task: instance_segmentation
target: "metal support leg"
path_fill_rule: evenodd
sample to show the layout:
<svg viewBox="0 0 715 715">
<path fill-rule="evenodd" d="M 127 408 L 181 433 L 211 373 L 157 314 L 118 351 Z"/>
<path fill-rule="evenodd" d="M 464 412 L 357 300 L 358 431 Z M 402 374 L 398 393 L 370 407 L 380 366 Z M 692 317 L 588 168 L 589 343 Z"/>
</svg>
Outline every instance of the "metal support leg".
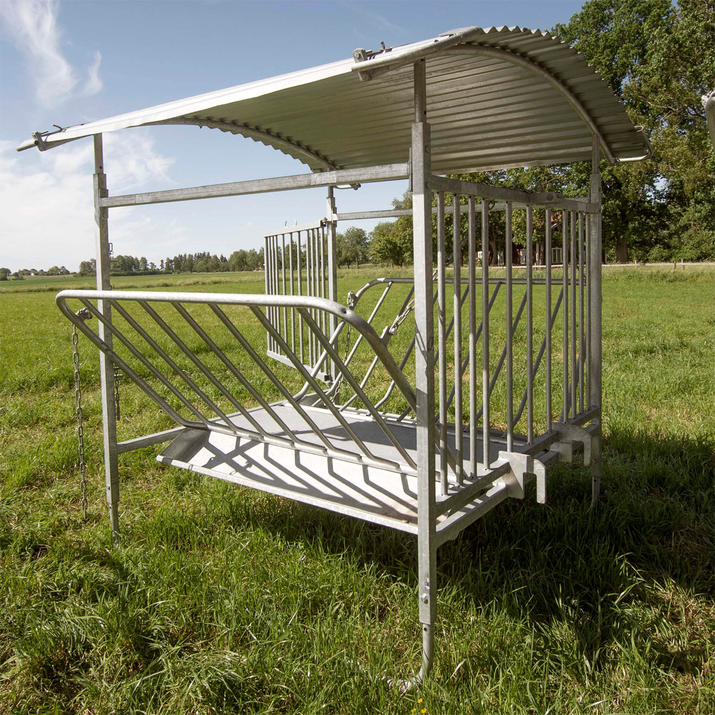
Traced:
<svg viewBox="0 0 715 715">
<path fill-rule="evenodd" d="M 106 498 L 109 510 L 113 542 L 117 542 L 119 535 L 119 513 L 118 509 L 119 493 L 117 435 L 114 393 L 115 389 L 113 363 L 104 353 L 100 353 L 100 370 Z M 94 155 L 95 159 L 94 192 L 95 221 L 97 225 L 96 240 L 96 271 L 97 289 L 102 290 L 110 290 L 110 253 L 108 237 L 108 209 L 99 207 L 99 200 L 108 196 L 106 181 L 103 164 L 103 155 L 102 134 L 94 135 Z M 98 337 L 112 348 L 112 335 L 101 322 L 98 327 Z M 99 300 L 97 309 L 111 322 L 111 307 Z"/>
<path fill-rule="evenodd" d="M 598 428 L 598 435 L 592 449 L 591 462 L 592 486 L 592 509 L 598 503 L 602 470 L 602 348 L 602 251 L 601 213 L 596 214 L 589 214 L 590 242 L 588 284 L 591 312 L 589 316 L 590 352 L 588 363 L 590 375 L 590 406 L 599 408 L 599 416 L 592 421 Z M 592 169 L 590 184 L 590 202 L 601 205 L 601 180 L 599 164 L 600 152 L 599 140 L 594 135 L 593 142 Z"/>
<path fill-rule="evenodd" d="M 430 128 L 426 121 L 426 69 L 424 59 L 414 64 L 414 86 L 415 120 L 412 129 L 412 167 L 415 310 L 415 340 L 417 415 L 418 518 L 419 610 L 423 643 L 422 667 L 416 678 L 417 683 L 425 678 L 431 669 L 434 653 L 434 626 L 436 614 L 436 550 L 435 411 L 433 297 L 432 272 L 433 268 L 431 198 L 427 185 L 431 172 L 430 143 Z"/>
</svg>

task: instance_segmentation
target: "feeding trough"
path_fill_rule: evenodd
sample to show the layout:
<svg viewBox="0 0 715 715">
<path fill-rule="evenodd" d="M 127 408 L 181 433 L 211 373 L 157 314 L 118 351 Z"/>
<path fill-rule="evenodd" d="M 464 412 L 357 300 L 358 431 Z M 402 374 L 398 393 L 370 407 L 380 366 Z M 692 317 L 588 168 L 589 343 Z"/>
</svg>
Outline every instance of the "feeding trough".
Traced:
<svg viewBox="0 0 715 715">
<path fill-rule="evenodd" d="M 649 155 L 648 143 L 607 86 L 581 55 L 548 34 L 516 28 L 467 28 L 401 47 L 356 51 L 350 59 L 49 133 L 37 133 L 18 149 L 48 150 L 70 141 L 93 136 L 95 155 L 94 195 L 97 226 L 97 291 L 64 291 L 56 298 L 61 311 L 101 352 L 105 471 L 112 530 L 118 534 L 119 454 L 168 441 L 159 461 L 414 534 L 418 540 L 419 612 L 423 635 L 423 663 L 416 680 L 425 677 L 433 661 L 437 548 L 506 499 L 526 497 L 534 480 L 536 500 L 547 500 L 549 467 L 580 449 L 591 468 L 594 502 L 598 496 L 601 468 L 601 215 L 599 160 L 633 161 Z M 283 227 L 264 236 L 265 294 L 259 295 L 114 291 L 109 284 L 109 213 L 118 207 L 323 187 L 327 195 L 325 214 L 310 225 Z M 110 195 L 104 167 L 101 135 L 133 126 L 195 125 L 252 138 L 304 162 L 312 173 L 129 195 Z M 355 294 L 343 295 L 337 280 L 335 240 L 339 222 L 410 215 L 414 239 L 414 275 L 375 279 Z M 448 177 L 469 172 L 590 160 L 590 194 L 579 198 L 502 188 Z M 118 368 L 177 423 L 172 430 L 117 442 L 113 369 Z M 408 178 L 412 209 L 339 213 L 335 187 Z"/>
</svg>

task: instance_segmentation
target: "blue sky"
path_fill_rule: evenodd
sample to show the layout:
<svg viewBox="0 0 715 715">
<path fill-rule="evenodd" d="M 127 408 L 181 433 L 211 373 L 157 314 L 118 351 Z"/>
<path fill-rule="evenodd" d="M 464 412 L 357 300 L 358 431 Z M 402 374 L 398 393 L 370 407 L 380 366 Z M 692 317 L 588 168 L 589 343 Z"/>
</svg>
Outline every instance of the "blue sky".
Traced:
<svg viewBox="0 0 715 715">
<path fill-rule="evenodd" d="M 540 0 L 475 2 L 469 0 L 368 2 L 333 0 L 319 2 L 285 1 L 193 0 L 1 0 L 0 5 L 0 265 L 14 270 L 62 265 L 75 271 L 80 261 L 94 257 L 91 139 L 85 139 L 42 153 L 34 150 L 18 153 L 14 149 L 34 131 L 84 122 L 349 57 L 355 47 L 378 48 L 382 40 L 389 46 L 429 38 L 456 27 L 515 25 L 542 30 L 569 19 L 581 6 L 580 0 Z M 286 223 L 314 221 L 325 213 L 324 189 L 259 196 L 230 198 L 113 210 L 110 214 L 110 237 L 116 253 L 143 256 L 155 262 L 178 253 L 207 251 L 228 256 L 235 250 L 261 247 L 263 233 Z M 127 193 L 307 172 L 301 163 L 253 141 L 194 126 L 128 129 L 105 137 L 105 163 L 110 193 Z M 339 211 L 384 208 L 407 187 L 402 181 L 337 192 Z"/>
</svg>

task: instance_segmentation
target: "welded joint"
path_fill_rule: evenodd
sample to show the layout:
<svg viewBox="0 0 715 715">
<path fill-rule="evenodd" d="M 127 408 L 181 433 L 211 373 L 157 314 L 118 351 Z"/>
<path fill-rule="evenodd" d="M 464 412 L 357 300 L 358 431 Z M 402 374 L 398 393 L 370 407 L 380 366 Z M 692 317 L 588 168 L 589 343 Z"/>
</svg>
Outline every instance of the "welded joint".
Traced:
<svg viewBox="0 0 715 715">
<path fill-rule="evenodd" d="M 572 463 L 576 445 L 582 445 L 584 454 L 584 466 L 591 466 L 597 449 L 597 441 L 600 436 L 600 429 L 598 425 L 590 425 L 586 428 L 567 423 L 555 424 L 555 429 L 559 434 L 560 440 L 551 445 L 550 449 L 559 453 L 561 462 Z"/>
<path fill-rule="evenodd" d="M 513 452 L 500 451 L 498 457 L 500 461 L 504 461 L 509 464 L 510 470 L 503 478 L 507 485 L 511 498 L 523 499 L 525 495 L 525 488 L 530 476 L 536 477 L 536 492 L 537 502 L 543 505 L 546 501 L 546 466 L 538 459 L 531 455 Z"/>
</svg>

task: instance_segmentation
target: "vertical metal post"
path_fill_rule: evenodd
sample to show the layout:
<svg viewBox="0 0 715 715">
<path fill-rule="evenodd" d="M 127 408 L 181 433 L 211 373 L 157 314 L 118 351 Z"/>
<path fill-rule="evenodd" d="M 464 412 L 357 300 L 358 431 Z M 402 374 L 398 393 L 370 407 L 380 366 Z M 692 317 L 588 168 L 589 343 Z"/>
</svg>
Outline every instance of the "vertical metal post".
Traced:
<svg viewBox="0 0 715 715">
<path fill-rule="evenodd" d="M 264 236 L 264 285 L 266 294 L 270 296 L 269 264 L 269 240 L 268 236 Z M 271 336 L 267 331 L 266 335 L 267 345 L 267 351 L 271 351 Z"/>
<path fill-rule="evenodd" d="M 108 504 L 113 542 L 117 543 L 119 536 L 119 513 L 118 509 L 119 493 L 117 434 L 114 391 L 115 392 L 113 363 L 107 355 L 100 353 L 100 371 L 106 499 Z M 93 180 L 95 221 L 97 225 L 96 238 L 96 274 L 97 290 L 110 290 L 110 252 L 108 236 L 108 209 L 99 207 L 99 200 L 108 196 L 106 177 L 104 170 L 103 148 L 102 135 L 97 133 L 94 137 L 94 148 L 95 170 Z M 99 338 L 112 347 L 112 334 L 100 320 L 97 330 Z M 98 301 L 98 310 L 111 324 L 111 306 L 103 301 Z"/>
<path fill-rule="evenodd" d="M 478 431 L 477 416 L 478 408 L 476 395 L 477 383 L 477 351 L 476 290 L 476 220 L 475 201 L 474 197 L 469 197 L 469 257 L 468 261 L 469 273 L 469 366 L 470 374 L 470 469 L 472 478 L 476 479 L 478 458 L 477 451 Z"/>
<path fill-rule="evenodd" d="M 438 367 L 440 446 L 441 461 L 440 466 L 441 494 L 446 495 L 448 491 L 448 466 L 446 458 L 448 446 L 447 391 L 447 356 L 446 333 L 447 324 L 446 311 L 445 273 L 446 267 L 445 230 L 445 198 L 443 192 L 438 192 L 437 197 L 437 279 L 438 351 Z"/>
<path fill-rule="evenodd" d="M 512 269 L 512 204 L 507 201 L 505 216 L 505 258 L 506 280 L 506 363 L 507 370 L 506 377 L 507 401 L 506 423 L 507 429 L 507 452 L 513 452 L 513 349 L 512 334 L 513 310 L 512 306 L 513 300 Z"/>
<path fill-rule="evenodd" d="M 414 99 L 415 119 L 412 129 L 411 158 L 411 180 L 413 195 L 413 226 L 415 305 L 415 346 L 417 418 L 418 514 L 419 611 L 423 637 L 423 659 L 419 679 L 427 675 L 432 665 L 434 645 L 434 625 L 436 614 L 436 537 L 435 432 L 433 289 L 432 276 L 433 256 L 432 244 L 431 193 L 427 187 L 431 172 L 431 157 L 430 128 L 426 120 L 427 109 L 425 60 L 421 59 L 414 64 Z"/>
<path fill-rule="evenodd" d="M 453 198 L 453 317 L 455 399 L 454 397 L 455 413 L 455 439 L 456 477 L 457 483 L 461 485 L 463 481 L 463 427 L 462 416 L 463 410 L 462 359 L 461 334 L 462 330 L 461 311 L 461 233 L 460 196 L 456 193 Z"/>
<path fill-rule="evenodd" d="M 302 297 L 303 293 L 302 260 L 302 255 L 301 232 L 298 230 L 296 242 L 297 274 L 297 279 L 298 295 Z M 298 338 L 300 349 L 300 360 L 302 364 L 305 364 L 303 328 L 303 317 L 299 312 L 298 317 Z"/>
<path fill-rule="evenodd" d="M 328 283 L 327 298 L 333 301 L 337 302 L 338 298 L 337 285 L 337 261 L 336 244 L 337 222 L 335 217 L 337 213 L 333 187 L 329 187 L 326 200 L 327 238 L 327 253 Z M 335 316 L 331 313 L 329 317 L 329 335 L 332 337 L 337 327 L 337 321 Z M 337 374 L 337 369 L 334 362 L 331 361 L 331 374 L 335 380 Z"/>
<path fill-rule="evenodd" d="M 551 274 L 552 266 L 552 244 L 551 221 L 551 209 L 545 208 L 545 252 L 546 274 L 545 279 L 546 283 L 545 287 L 546 293 L 546 334 L 545 338 L 546 348 L 546 365 L 545 369 L 546 389 L 545 399 L 546 407 L 547 432 L 552 432 L 552 347 L 551 316 L 552 294 Z"/>
<path fill-rule="evenodd" d="M 527 264 L 526 282 L 527 300 L 527 440 L 530 445 L 534 438 L 533 389 L 533 265 L 533 219 L 532 206 L 528 205 L 526 211 L 526 242 Z"/>
<path fill-rule="evenodd" d="M 578 413 L 577 395 L 578 366 L 577 364 L 577 339 L 576 328 L 577 300 L 576 286 L 577 274 L 577 264 L 578 258 L 576 248 L 576 234 L 577 214 L 571 211 L 570 224 L 570 252 L 571 256 L 570 277 L 570 290 L 571 294 L 570 303 L 570 351 L 571 367 L 570 390 L 570 401 L 573 418 Z"/>
<path fill-rule="evenodd" d="M 482 199 L 482 322 L 483 330 L 482 334 L 483 348 L 482 380 L 483 384 L 483 409 L 482 413 L 483 427 L 483 463 L 485 470 L 489 469 L 491 464 L 490 443 L 490 370 L 489 345 L 489 313 L 490 309 L 489 298 L 489 204 L 486 199 Z"/>
<path fill-rule="evenodd" d="M 578 376 L 579 394 L 579 411 L 582 412 L 585 406 L 584 391 L 585 343 L 584 312 L 584 216 L 583 212 L 579 212 L 578 239 L 578 261 L 579 265 L 578 270 L 579 306 L 578 330 L 579 342 L 578 354 L 579 356 L 579 372 Z"/>
<path fill-rule="evenodd" d="M 563 317 L 562 325 L 563 331 L 563 343 L 562 364 L 563 372 L 562 379 L 563 401 L 563 410 L 560 421 L 565 423 L 568 419 L 569 409 L 569 389 L 568 378 L 569 374 L 568 365 L 569 361 L 568 344 L 569 316 L 568 273 L 569 247 L 568 249 L 568 223 L 569 211 L 562 210 L 562 307 Z"/>
<path fill-rule="evenodd" d="M 602 417 L 600 412 L 602 405 L 602 317 L 601 217 L 600 206 L 601 202 L 600 149 L 598 138 L 594 136 L 593 141 L 592 170 L 590 182 L 590 202 L 599 205 L 599 213 L 589 215 L 589 265 L 588 290 L 590 302 L 589 327 L 590 350 L 589 361 L 590 387 L 590 407 L 599 408 L 598 418 L 592 421 L 599 426 L 599 432 L 592 450 L 592 507 L 596 504 L 599 497 L 602 468 Z"/>
</svg>

